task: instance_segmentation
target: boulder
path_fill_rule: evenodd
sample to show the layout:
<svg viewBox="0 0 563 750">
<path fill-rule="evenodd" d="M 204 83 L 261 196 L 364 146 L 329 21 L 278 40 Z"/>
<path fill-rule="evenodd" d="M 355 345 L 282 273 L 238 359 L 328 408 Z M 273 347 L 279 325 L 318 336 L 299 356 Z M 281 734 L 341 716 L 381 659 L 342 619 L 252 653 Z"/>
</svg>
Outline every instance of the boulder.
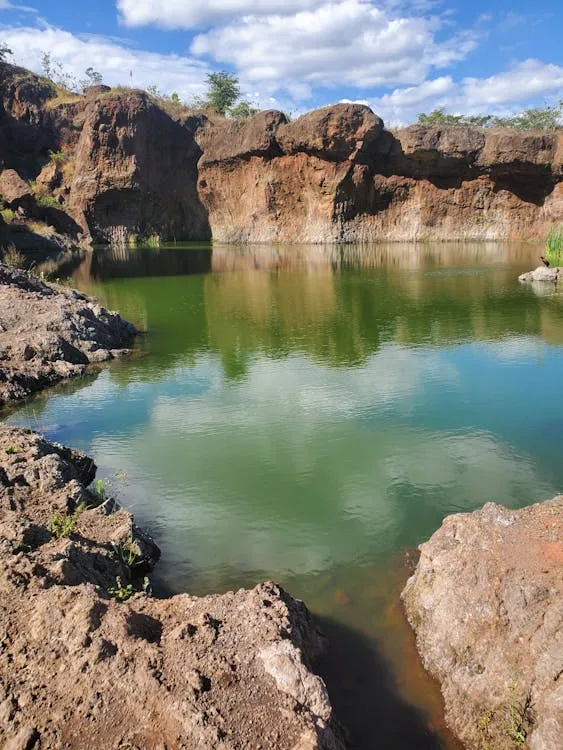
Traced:
<svg viewBox="0 0 563 750">
<path fill-rule="evenodd" d="M 420 560 L 402 595 L 407 617 L 415 632 L 418 649 L 425 667 L 441 684 L 448 724 L 468 749 L 489 748 L 508 750 L 522 746 L 535 750 L 556 750 L 563 736 L 563 495 L 550 500 L 515 511 L 490 503 L 474 513 L 450 515 L 430 540 L 420 546 Z"/>
<path fill-rule="evenodd" d="M 558 283 L 560 276 L 563 278 L 563 267 L 548 267 L 541 265 L 534 270 L 520 275 L 518 280 L 521 282 L 539 282 Z"/>
<path fill-rule="evenodd" d="M 0 174 L 0 198 L 8 205 L 12 208 L 26 207 L 34 203 L 34 198 L 33 193 L 28 183 L 23 180 L 15 170 L 11 169 L 5 169 Z"/>
</svg>

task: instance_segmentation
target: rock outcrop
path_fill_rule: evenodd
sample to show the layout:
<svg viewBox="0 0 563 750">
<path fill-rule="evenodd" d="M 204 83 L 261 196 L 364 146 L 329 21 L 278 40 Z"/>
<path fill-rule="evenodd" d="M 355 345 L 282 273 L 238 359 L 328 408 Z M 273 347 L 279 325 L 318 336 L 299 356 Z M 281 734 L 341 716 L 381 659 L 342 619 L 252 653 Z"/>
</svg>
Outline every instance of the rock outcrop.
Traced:
<svg viewBox="0 0 563 750">
<path fill-rule="evenodd" d="M 4 748 L 85 748 L 100 750 L 111 748 L 142 748 L 146 750 L 274 747 L 278 750 L 342 750 L 325 685 L 308 667 L 325 644 L 305 607 L 271 582 L 252 589 L 200 598 L 185 594 L 158 601 L 141 588 L 142 578 L 159 556 L 153 541 L 135 526 L 130 515 L 99 491 L 92 493 L 86 488 L 95 475 L 95 465 L 86 456 L 54 444 L 27 430 L 0 428 L 0 745 Z M 61 522 L 70 519 L 65 534 L 59 533 Z"/>
<path fill-rule="evenodd" d="M 0 116 L 0 166 L 15 170 L 23 180 L 35 180 L 35 191 L 52 194 L 89 240 L 110 241 L 213 239 L 226 242 L 368 242 L 380 240 L 479 240 L 543 238 L 552 225 L 563 221 L 563 134 L 451 126 L 432 128 L 416 125 L 391 133 L 368 107 L 356 104 L 340 104 L 320 109 L 289 122 L 282 112 L 264 111 L 242 123 L 201 112 L 188 112 L 136 90 L 92 87 L 81 96 L 61 95 L 49 82 L 19 68 L 0 63 L 0 82 L 5 87 Z"/>
<path fill-rule="evenodd" d="M 541 266 L 532 271 L 519 275 L 519 281 L 524 282 L 545 282 L 557 284 L 560 278 L 563 278 L 563 267 L 549 267 Z"/>
<path fill-rule="evenodd" d="M 105 361 L 129 353 L 123 347 L 131 341 L 136 332 L 135 328 L 116 313 L 109 312 L 85 296 L 71 289 L 54 289 L 38 279 L 0 265 L 0 406 L 21 399 L 63 378 L 82 374 L 88 364 Z"/>
<path fill-rule="evenodd" d="M 552 500 L 514 511 L 491 503 L 475 513 L 449 516 L 429 541 L 420 547 L 420 560 L 402 595 L 407 616 L 416 634 L 417 646 L 425 666 L 441 684 L 448 724 L 470 750 L 507 750 L 517 747 L 527 747 L 531 750 L 555 750 L 560 747 L 563 734 L 563 495 Z"/>
</svg>

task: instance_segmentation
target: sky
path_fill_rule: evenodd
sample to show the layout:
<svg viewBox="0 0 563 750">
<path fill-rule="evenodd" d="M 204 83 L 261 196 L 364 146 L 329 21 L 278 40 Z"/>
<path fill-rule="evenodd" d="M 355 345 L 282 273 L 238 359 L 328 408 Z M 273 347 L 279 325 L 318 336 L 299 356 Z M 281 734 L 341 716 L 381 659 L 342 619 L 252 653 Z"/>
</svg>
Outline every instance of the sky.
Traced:
<svg viewBox="0 0 563 750">
<path fill-rule="evenodd" d="M 294 115 L 338 101 L 358 101 L 369 105 L 389 126 L 414 122 L 419 114 L 442 106 L 451 113 L 508 115 L 530 106 L 556 103 L 563 95 L 563 4 L 558 0 L 449 0 L 160 0 L 0 0 L 0 40 L 13 50 L 12 61 L 41 73 L 41 56 L 46 51 L 70 73 L 80 79 L 87 66 L 99 71 L 108 85 L 156 86 L 165 93 L 177 92 L 184 102 L 205 93 L 207 73 L 223 69 L 239 76 L 244 97 L 261 108 L 281 109 Z"/>
</svg>

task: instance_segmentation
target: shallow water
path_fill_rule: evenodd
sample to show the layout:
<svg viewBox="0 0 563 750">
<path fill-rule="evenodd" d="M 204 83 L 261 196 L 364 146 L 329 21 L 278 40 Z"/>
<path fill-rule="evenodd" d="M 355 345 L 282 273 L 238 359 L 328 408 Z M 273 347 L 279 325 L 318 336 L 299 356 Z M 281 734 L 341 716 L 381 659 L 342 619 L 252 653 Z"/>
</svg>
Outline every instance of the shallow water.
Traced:
<svg viewBox="0 0 563 750">
<path fill-rule="evenodd" d="M 404 553 L 431 535 L 446 514 L 475 509 L 488 500 L 516 507 L 553 496 L 563 485 L 560 443 L 563 427 L 563 297 L 552 289 L 519 285 L 516 275 L 537 265 L 540 249 L 531 245 L 394 245 L 357 247 L 188 247 L 123 252 L 99 251 L 74 272 L 74 283 L 149 332 L 138 341 L 135 356 L 32 399 L 7 420 L 43 430 L 50 438 L 88 451 L 139 523 L 152 531 L 164 552 L 156 577 L 161 591 L 217 592 L 274 577 L 321 616 L 332 641 L 331 656 L 324 667 L 339 715 L 347 721 L 358 748 L 456 748 L 442 725 L 439 692 L 421 669 L 397 599 L 408 573 Z"/>
</svg>

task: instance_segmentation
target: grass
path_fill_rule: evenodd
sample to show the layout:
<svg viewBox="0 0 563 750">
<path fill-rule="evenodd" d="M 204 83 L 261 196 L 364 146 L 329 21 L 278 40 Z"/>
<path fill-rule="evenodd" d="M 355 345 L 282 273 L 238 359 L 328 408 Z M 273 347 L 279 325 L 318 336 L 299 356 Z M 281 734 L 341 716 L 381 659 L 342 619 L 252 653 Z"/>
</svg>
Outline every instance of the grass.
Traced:
<svg viewBox="0 0 563 750">
<path fill-rule="evenodd" d="M 49 195 L 40 195 L 36 197 L 36 201 L 37 205 L 43 208 L 60 208 L 60 204 L 58 202 L 53 196 Z"/>
<path fill-rule="evenodd" d="M 102 504 L 109 499 L 109 480 L 105 479 L 97 479 L 94 483 L 90 490 L 92 495 L 98 504 Z"/>
<path fill-rule="evenodd" d="M 8 446 L 5 451 L 7 453 L 5 454 L 11 455 L 15 454 L 18 452 L 18 448 L 15 446 Z"/>
<path fill-rule="evenodd" d="M 545 252 L 545 256 L 551 266 L 559 266 L 563 258 L 563 224 L 558 227 L 552 227 L 547 235 Z"/>
<path fill-rule="evenodd" d="M 118 544 L 113 544 L 113 554 L 120 562 L 130 568 L 132 567 L 140 556 L 139 552 L 139 548 L 137 543 L 133 536 L 133 532 L 131 530 L 125 541 Z"/>
<path fill-rule="evenodd" d="M 36 221 L 31 221 L 28 225 L 30 231 L 41 236 L 48 237 L 55 234 L 55 229 L 49 225 L 44 222 Z"/>
<path fill-rule="evenodd" d="M 510 691 L 510 698 L 504 707 L 494 711 L 490 710 L 484 711 L 479 721 L 478 727 L 482 738 L 480 745 L 481 750 L 495 750 L 495 745 L 493 741 L 494 733 L 494 728 L 508 739 L 515 749 L 524 747 L 528 734 L 527 727 L 531 726 L 534 720 L 531 693 L 527 693 L 522 702 L 518 700 L 518 674 L 513 675 Z"/>
<path fill-rule="evenodd" d="M 22 253 L 18 251 L 12 242 L 5 251 L 2 258 L 2 262 L 7 266 L 11 268 L 22 268 L 25 261 L 25 257 Z"/>
<path fill-rule="evenodd" d="M 48 525 L 49 530 L 56 539 L 65 538 L 74 532 L 80 515 L 85 510 L 85 506 L 81 504 L 72 515 L 66 515 L 56 512 L 50 519 Z"/>
<path fill-rule="evenodd" d="M 0 211 L 0 213 L 2 217 L 5 222 L 9 223 L 14 219 L 16 214 L 15 213 L 12 209 L 9 208 L 5 208 Z"/>
</svg>

